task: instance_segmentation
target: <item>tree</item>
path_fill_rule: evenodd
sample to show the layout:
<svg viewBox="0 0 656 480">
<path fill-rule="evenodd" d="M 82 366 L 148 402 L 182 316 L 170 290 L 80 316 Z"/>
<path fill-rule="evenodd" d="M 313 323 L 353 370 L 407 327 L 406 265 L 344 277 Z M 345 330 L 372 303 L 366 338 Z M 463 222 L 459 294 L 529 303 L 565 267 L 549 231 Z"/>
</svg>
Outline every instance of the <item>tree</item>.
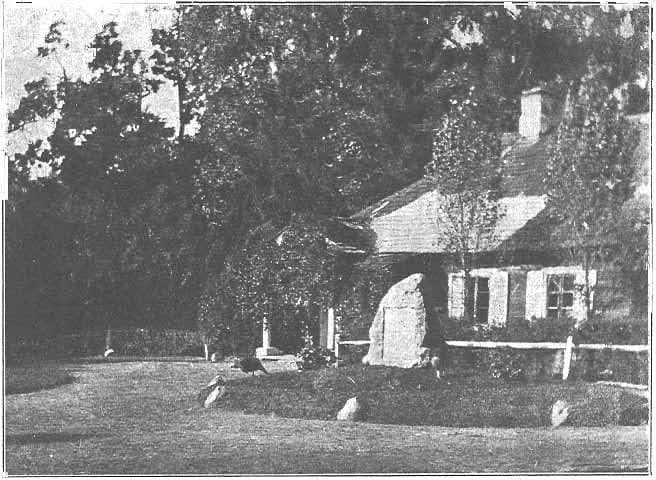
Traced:
<svg viewBox="0 0 656 480">
<path fill-rule="evenodd" d="M 593 287 L 590 283 L 589 273 L 595 263 L 600 259 L 613 226 L 621 216 L 622 206 L 633 195 L 635 188 L 634 181 L 635 163 L 633 154 L 638 142 L 637 131 L 625 117 L 608 83 L 608 70 L 592 63 L 578 90 L 570 93 L 571 99 L 550 150 L 546 182 L 549 212 L 560 226 L 559 233 L 571 247 L 569 251 L 573 260 L 581 264 L 585 272 L 585 279 L 582 290 L 588 321 L 592 318 L 591 302 Z"/>
<path fill-rule="evenodd" d="M 143 109 L 142 99 L 153 92 L 153 83 L 148 80 L 147 66 L 139 51 L 124 50 L 114 23 L 108 23 L 90 44 L 96 53 L 89 64 L 91 75 L 90 80 L 70 79 L 62 66 L 62 75 L 53 82 L 45 79 L 27 84 L 27 94 L 10 117 L 10 129 L 14 130 L 42 118 L 53 117 L 54 129 L 45 140 L 36 140 L 25 153 L 15 155 L 16 168 L 27 169 L 36 162 L 47 163 L 51 169 L 51 182 L 57 186 L 57 193 L 47 214 L 71 227 L 71 244 L 64 247 L 61 253 L 70 260 L 68 281 L 90 324 L 145 321 L 164 323 L 163 319 L 180 312 L 180 306 L 189 303 L 172 295 L 171 291 L 184 292 L 188 281 L 191 224 L 189 203 L 184 199 L 175 174 L 175 153 L 172 140 L 173 130 L 166 127 L 161 119 Z M 62 22 L 54 24 L 46 39 L 47 48 L 39 48 L 39 57 L 50 57 L 66 47 L 61 31 Z M 188 290 L 185 295 L 195 297 Z"/>
<path fill-rule="evenodd" d="M 577 77 L 582 60 L 594 55 L 606 64 L 613 64 L 618 53 L 641 55 L 627 45 L 641 45 L 646 35 L 645 8 L 630 12 L 635 35 L 626 39 L 615 34 L 614 25 L 624 17 L 613 10 L 607 15 L 600 10 L 567 7 L 521 8 L 514 13 L 499 6 L 250 6 L 220 5 L 182 8 L 170 32 L 158 32 L 153 36 L 159 47 L 156 71 L 183 87 L 187 114 L 193 113 L 201 126 L 195 138 L 184 141 L 192 150 L 183 154 L 194 165 L 192 193 L 204 236 L 198 256 L 204 258 L 200 281 L 207 278 L 207 291 L 229 284 L 239 270 L 226 267 L 242 264 L 244 242 L 270 222 L 273 230 L 283 231 L 296 218 L 325 227 L 332 216 L 346 216 L 420 177 L 433 155 L 432 131 L 440 125 L 443 115 L 451 110 L 452 85 L 444 86 L 444 78 L 464 67 L 477 76 L 476 87 L 494 97 L 494 121 L 480 121 L 507 131 L 517 123 L 519 92 L 542 81 L 567 84 Z M 617 85 L 635 81 L 641 68 L 616 70 Z M 481 41 L 458 41 L 458 32 L 467 32 Z M 230 312 L 233 305 L 223 305 L 217 311 Z"/>
<path fill-rule="evenodd" d="M 197 160 L 195 195 L 198 209 L 206 219 L 216 254 L 210 263 L 215 272 L 242 279 L 236 271 L 225 266 L 241 264 L 242 243 L 269 222 L 276 231 L 288 229 L 301 219 L 309 230 L 328 231 L 332 217 L 351 215 L 369 203 L 419 177 L 430 153 L 431 135 L 417 128 L 426 110 L 422 102 L 423 83 L 439 73 L 438 58 L 457 57 L 458 47 L 441 45 L 455 22 L 449 15 L 436 15 L 437 9 L 384 7 L 370 8 L 343 6 L 307 7 L 259 6 L 251 7 L 205 7 L 186 11 L 180 21 L 185 34 L 179 37 L 203 61 L 190 89 L 192 97 L 201 99 L 204 108 L 195 142 L 203 145 L 204 153 Z M 338 263 L 327 257 L 316 265 L 331 269 Z M 338 278 L 340 272 L 321 272 L 327 278 Z M 290 233 L 302 237 L 301 229 L 291 228 Z M 218 312 L 230 311 L 211 302 Z M 426 22 L 426 15 L 432 16 L 430 26 Z M 263 298 L 270 294 L 259 288 L 261 293 Z M 316 261 L 307 256 L 308 265 Z M 283 280 L 270 272 L 277 282 Z M 267 249 L 260 243 L 265 257 Z"/>
<path fill-rule="evenodd" d="M 178 144 L 183 145 L 185 138 L 185 128 L 190 123 L 201 106 L 199 98 L 190 95 L 189 89 L 193 82 L 192 78 L 202 66 L 202 52 L 208 48 L 204 43 L 193 43 L 185 40 L 186 30 L 181 27 L 181 17 L 189 12 L 191 7 L 181 7 L 176 10 L 173 25 L 168 29 L 153 29 L 151 41 L 156 48 L 150 59 L 154 62 L 151 68 L 153 73 L 158 76 L 162 76 L 173 83 L 177 90 L 178 104 Z M 187 23 L 186 28 L 193 27 Z"/>
<path fill-rule="evenodd" d="M 500 155 L 501 151 L 500 133 L 495 125 L 494 109 L 494 99 L 479 90 L 474 83 L 467 81 L 466 71 L 447 77 L 444 86 L 462 90 L 461 85 L 466 85 L 465 91 L 451 97 L 452 111 L 443 116 L 440 127 L 435 133 L 433 161 L 427 166 L 427 171 L 435 180 L 438 193 L 436 219 L 441 231 L 440 240 L 446 252 L 453 252 L 457 263 L 464 273 L 465 306 L 464 319 L 468 322 L 474 318 L 471 282 L 471 272 L 476 254 L 488 249 L 494 240 L 494 227 L 503 213 L 499 204 L 501 171 Z"/>
<path fill-rule="evenodd" d="M 648 84 L 650 69 L 649 55 L 650 13 L 648 7 L 637 7 L 629 10 L 597 5 L 554 5 L 526 6 L 514 5 L 511 10 L 499 5 L 485 8 L 473 7 L 463 13 L 463 20 L 476 22 L 481 33 L 482 43 L 476 47 L 478 58 L 490 67 L 489 74 L 497 77 L 497 83 L 510 101 L 518 99 L 520 91 L 543 84 L 571 86 L 576 89 L 581 79 L 586 73 L 587 62 L 593 60 L 607 69 L 610 89 L 620 88 L 625 90 L 632 113 L 649 111 Z"/>
</svg>

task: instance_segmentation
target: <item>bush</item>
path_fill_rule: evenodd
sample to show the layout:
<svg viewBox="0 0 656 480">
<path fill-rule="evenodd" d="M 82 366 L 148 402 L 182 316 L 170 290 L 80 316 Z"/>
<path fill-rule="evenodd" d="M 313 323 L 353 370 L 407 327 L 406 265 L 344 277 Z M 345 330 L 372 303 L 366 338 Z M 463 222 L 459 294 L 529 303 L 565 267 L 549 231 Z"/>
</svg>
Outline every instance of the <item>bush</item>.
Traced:
<svg viewBox="0 0 656 480">
<path fill-rule="evenodd" d="M 528 362 L 526 355 L 519 352 L 514 351 L 510 349 L 503 348 L 497 349 L 490 353 L 489 373 L 494 378 L 499 378 L 507 380 L 521 380 L 525 379 L 525 367 Z"/>
<path fill-rule="evenodd" d="M 646 344 L 648 340 L 648 322 L 636 322 L 597 320 L 584 322 L 576 328 L 576 320 L 569 318 L 554 320 L 539 319 L 525 320 L 515 320 L 504 326 L 476 325 L 466 325 L 458 318 L 450 318 L 443 321 L 442 327 L 448 340 L 493 341 L 544 342 L 564 342 L 569 335 L 573 335 L 575 343 L 641 344 Z"/>
<path fill-rule="evenodd" d="M 330 365 L 336 363 L 336 357 L 332 351 L 312 346 L 306 346 L 296 356 L 296 365 L 299 371 L 319 369 Z"/>
<path fill-rule="evenodd" d="M 575 341 L 578 343 L 594 343 L 617 344 L 647 344 L 649 336 L 648 326 L 648 322 L 624 322 L 620 320 L 610 321 L 592 320 L 581 325 L 575 334 Z"/>
<path fill-rule="evenodd" d="M 369 349 L 369 345 L 368 344 L 364 345 L 340 345 L 339 353 L 340 357 L 339 360 L 341 365 L 349 365 L 360 364 L 365 355 L 367 354 Z"/>
<path fill-rule="evenodd" d="M 201 356 L 203 353 L 201 336 L 198 332 L 181 330 L 163 330 L 126 329 L 112 331 L 112 345 L 117 355 L 148 356 Z M 68 358 L 86 356 L 95 356 L 100 354 L 104 351 L 105 332 L 98 331 L 44 338 L 13 339 L 6 341 L 6 358 L 9 363 L 19 363 L 24 359 L 43 359 Z"/>
<path fill-rule="evenodd" d="M 200 333 L 195 331 L 173 330 L 156 330 L 137 329 L 118 331 L 113 335 L 113 347 L 118 355 L 151 356 L 184 356 L 188 355 L 201 356 L 203 342 Z"/>
<path fill-rule="evenodd" d="M 647 385 L 649 377 L 649 352 L 637 352 L 601 351 L 585 350 L 587 351 L 576 351 L 576 360 L 573 366 L 573 374 L 577 377 L 590 381 L 605 380 L 619 381 L 630 383 Z"/>
</svg>

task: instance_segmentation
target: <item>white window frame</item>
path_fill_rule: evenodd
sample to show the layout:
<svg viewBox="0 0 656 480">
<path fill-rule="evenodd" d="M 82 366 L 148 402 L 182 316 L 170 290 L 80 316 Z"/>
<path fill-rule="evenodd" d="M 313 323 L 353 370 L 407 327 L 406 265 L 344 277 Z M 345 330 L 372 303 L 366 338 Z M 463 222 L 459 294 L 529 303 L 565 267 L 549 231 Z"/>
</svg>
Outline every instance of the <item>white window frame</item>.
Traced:
<svg viewBox="0 0 656 480">
<path fill-rule="evenodd" d="M 552 320 L 558 320 L 566 316 L 573 316 L 577 294 L 576 283 L 576 275 L 572 273 L 552 273 L 546 275 L 546 281 L 547 285 L 546 292 L 546 318 Z M 571 294 L 572 298 L 571 305 L 568 307 L 562 305 L 562 301 L 565 294 Z M 550 291 L 550 282 L 553 278 L 557 278 L 559 288 L 557 292 Z M 564 290 L 564 282 L 566 277 L 570 277 L 572 282 L 572 290 Z M 557 303 L 555 307 L 549 306 L 549 297 L 552 295 L 557 295 Z M 550 311 L 555 311 L 556 313 L 555 317 L 550 317 Z"/>
<path fill-rule="evenodd" d="M 543 318 L 547 319 L 547 309 L 548 295 L 547 280 L 549 275 L 573 275 L 575 287 L 583 285 L 583 280 L 585 276 L 585 270 L 581 265 L 561 266 L 547 267 L 540 269 L 543 279 L 543 286 L 545 294 L 543 304 Z M 575 288 L 574 303 L 571 313 L 572 317 L 579 323 L 585 320 L 585 311 L 583 295 L 579 290 Z M 597 269 L 589 269 L 589 284 L 592 289 L 590 296 L 590 306 L 594 309 L 594 288 L 597 282 Z"/>
</svg>

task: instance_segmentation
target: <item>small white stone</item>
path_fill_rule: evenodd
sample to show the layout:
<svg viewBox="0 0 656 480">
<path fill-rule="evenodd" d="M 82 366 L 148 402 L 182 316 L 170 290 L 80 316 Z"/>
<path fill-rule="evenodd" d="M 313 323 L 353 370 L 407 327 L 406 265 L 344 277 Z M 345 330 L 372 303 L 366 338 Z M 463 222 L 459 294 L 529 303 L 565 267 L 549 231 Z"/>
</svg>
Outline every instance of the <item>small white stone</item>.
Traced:
<svg viewBox="0 0 656 480">
<path fill-rule="evenodd" d="M 214 402 L 225 394 L 225 385 L 217 385 L 210 393 L 205 400 L 203 404 L 204 407 L 207 408 Z"/>
<path fill-rule="evenodd" d="M 344 421 L 357 421 L 361 419 L 362 415 L 362 404 L 358 401 L 356 397 L 352 397 L 347 401 L 342 409 L 338 412 L 337 416 L 337 420 Z"/>
<path fill-rule="evenodd" d="M 551 418 L 551 423 L 553 427 L 557 427 L 563 424 L 567 420 L 569 413 L 569 406 L 567 402 L 563 400 L 557 400 L 552 407 Z"/>
</svg>

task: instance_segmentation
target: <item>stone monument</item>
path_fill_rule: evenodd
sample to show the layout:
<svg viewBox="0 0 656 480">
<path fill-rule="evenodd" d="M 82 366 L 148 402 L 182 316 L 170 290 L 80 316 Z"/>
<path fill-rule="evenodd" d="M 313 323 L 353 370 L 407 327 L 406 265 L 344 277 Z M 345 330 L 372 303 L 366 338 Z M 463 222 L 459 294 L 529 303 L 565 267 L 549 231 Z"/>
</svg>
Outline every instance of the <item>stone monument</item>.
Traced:
<svg viewBox="0 0 656 480">
<path fill-rule="evenodd" d="M 369 350 L 363 362 L 370 365 L 383 365 L 409 368 L 420 364 L 428 349 L 422 346 L 428 330 L 426 307 L 420 285 L 425 279 L 425 274 L 415 273 L 394 285 L 390 289 L 382 299 L 373 322 L 369 330 L 370 342 Z"/>
</svg>

